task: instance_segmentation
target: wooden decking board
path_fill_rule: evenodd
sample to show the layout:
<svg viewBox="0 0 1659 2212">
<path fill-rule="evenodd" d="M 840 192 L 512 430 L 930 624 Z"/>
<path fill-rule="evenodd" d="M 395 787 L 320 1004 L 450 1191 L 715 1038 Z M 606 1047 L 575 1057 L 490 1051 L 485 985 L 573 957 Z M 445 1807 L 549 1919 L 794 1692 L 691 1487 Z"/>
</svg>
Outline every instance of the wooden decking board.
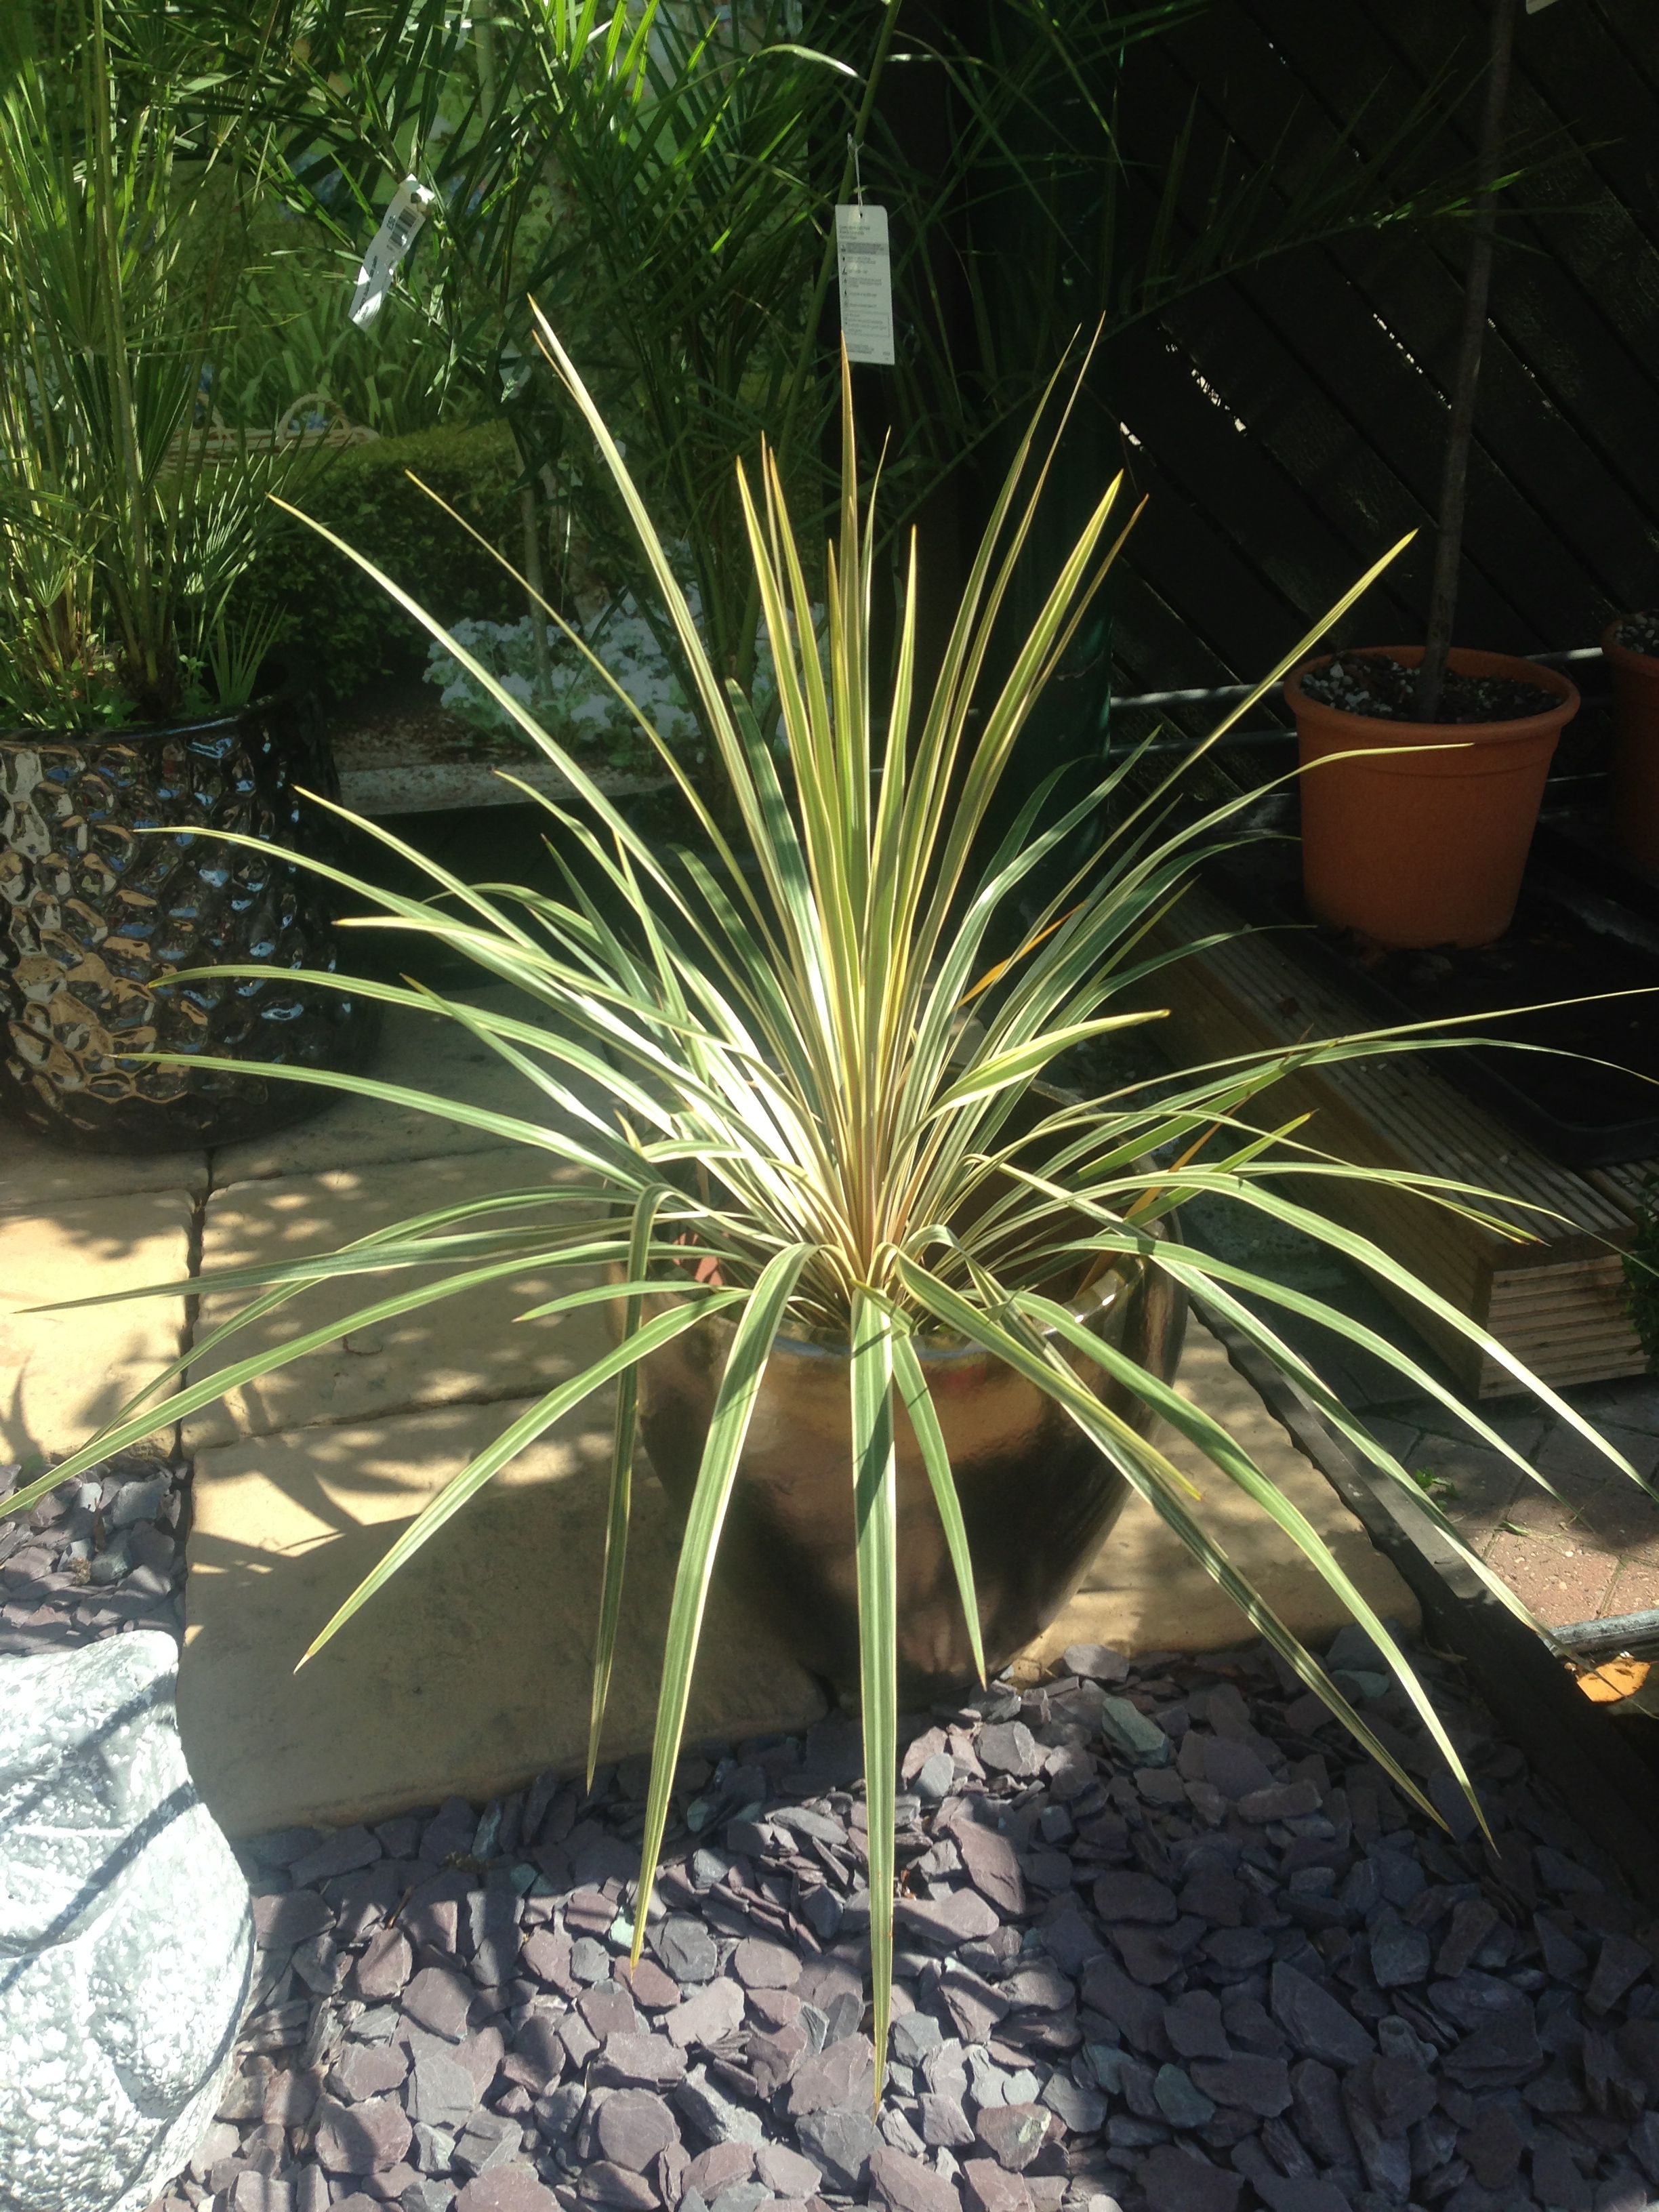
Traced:
<svg viewBox="0 0 1659 2212">
<path fill-rule="evenodd" d="M 1630 1241 L 1638 1196 L 1657 1163 L 1579 1174 L 1563 1167 L 1452 1086 L 1420 1055 L 1296 1069 L 1255 1103 L 1253 1118 L 1277 1123 L 1301 1112 L 1313 1117 L 1297 1139 L 1363 1166 L 1399 1168 L 1461 1179 L 1503 1194 L 1474 1203 L 1525 1242 L 1397 1188 L 1310 1176 L 1297 1186 L 1299 1197 L 1373 1239 L 1552 1384 L 1587 1382 L 1640 1372 L 1645 1364 L 1626 1308 L 1620 1249 Z M 1224 944 L 1170 964 L 1153 980 L 1158 1000 L 1170 1008 L 1170 1042 L 1189 1064 L 1254 1051 L 1277 1051 L 1316 1037 L 1360 1035 L 1375 1026 L 1358 1006 L 1267 933 L 1243 933 Z M 1378 1279 L 1380 1285 L 1441 1354 L 1463 1387 L 1486 1397 L 1514 1389 L 1510 1374 L 1462 1334 Z M 1165 926 L 1172 944 L 1243 926 L 1222 898 L 1200 886 Z"/>
</svg>

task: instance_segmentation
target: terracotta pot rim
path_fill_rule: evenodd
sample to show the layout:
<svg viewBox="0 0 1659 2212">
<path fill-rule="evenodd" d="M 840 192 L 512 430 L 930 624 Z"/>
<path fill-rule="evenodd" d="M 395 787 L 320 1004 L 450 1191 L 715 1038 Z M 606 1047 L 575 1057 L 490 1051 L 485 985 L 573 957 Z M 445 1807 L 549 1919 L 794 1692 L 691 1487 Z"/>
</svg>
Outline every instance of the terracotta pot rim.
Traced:
<svg viewBox="0 0 1659 2212">
<path fill-rule="evenodd" d="M 1608 660 L 1631 666 L 1636 672 L 1659 678 L 1659 653 L 1644 653 L 1623 643 L 1617 634 L 1623 623 L 1630 617 L 1628 614 L 1616 616 L 1606 627 L 1600 640 L 1601 650 Z"/>
<path fill-rule="evenodd" d="M 1534 715 L 1486 723 L 1423 723 L 1386 720 L 1331 706 L 1304 692 L 1301 678 L 1340 659 L 1352 657 L 1386 658 L 1410 668 L 1421 662 L 1425 650 L 1421 645 L 1350 647 L 1308 660 L 1285 679 L 1284 696 L 1292 709 L 1316 718 L 1359 747 L 1384 750 L 1412 747 L 1414 738 L 1422 740 L 1418 749 L 1492 746 L 1534 739 L 1572 718 L 1581 704 L 1580 693 L 1570 679 L 1556 669 L 1516 656 L 1453 647 L 1447 664 L 1454 672 L 1478 676 L 1505 676 L 1558 693 L 1558 705 Z M 1409 756 L 1403 750 L 1389 765 L 1409 773 Z"/>
</svg>

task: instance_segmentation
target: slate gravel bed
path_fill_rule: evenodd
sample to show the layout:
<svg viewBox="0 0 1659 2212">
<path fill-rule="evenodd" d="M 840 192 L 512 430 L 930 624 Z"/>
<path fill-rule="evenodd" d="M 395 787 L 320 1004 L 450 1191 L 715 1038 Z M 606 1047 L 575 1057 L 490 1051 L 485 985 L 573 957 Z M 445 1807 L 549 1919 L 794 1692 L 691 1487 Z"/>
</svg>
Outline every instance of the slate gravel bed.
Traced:
<svg viewBox="0 0 1659 2212">
<path fill-rule="evenodd" d="M 865 1995 L 868 1905 L 858 1739 L 849 1723 L 684 1757 L 643 1963 L 630 1986 L 625 1960 L 647 1765 L 632 1759 L 584 1786 L 551 1776 L 482 1810 L 459 1801 L 363 1827 L 278 1832 L 246 1849 L 262 1950 L 235 2077 L 213 2129 L 158 2212 L 817 2212 L 866 2203 L 888 2212 L 1642 2212 L 1659 2192 L 1659 2021 L 1650 1914 L 1468 1696 L 1452 1664 L 1419 1656 L 1482 1790 L 1497 1847 L 1486 1844 L 1443 1774 L 1434 1785 L 1450 1835 L 1415 1813 L 1264 1647 L 1192 1658 L 1073 1649 L 1063 1676 L 1024 1690 L 1007 1682 L 908 1723 L 902 1773 L 896 2020 L 878 2120 Z M 1432 1778 L 1437 1762 L 1364 1638 L 1349 1629 L 1331 1647 L 1339 1678 L 1408 1768 Z"/>
<path fill-rule="evenodd" d="M 186 1464 L 131 1452 L 117 1455 L 41 1500 L 31 1513 L 15 1522 L 0 1518 L 0 1656 L 24 1656 L 69 1647 L 138 1626 L 181 1635 L 183 1547 L 178 1534 L 188 1472 Z M 5 1511 L 5 1498 L 26 1480 L 18 1464 L 0 1465 L 0 1516 Z"/>
</svg>

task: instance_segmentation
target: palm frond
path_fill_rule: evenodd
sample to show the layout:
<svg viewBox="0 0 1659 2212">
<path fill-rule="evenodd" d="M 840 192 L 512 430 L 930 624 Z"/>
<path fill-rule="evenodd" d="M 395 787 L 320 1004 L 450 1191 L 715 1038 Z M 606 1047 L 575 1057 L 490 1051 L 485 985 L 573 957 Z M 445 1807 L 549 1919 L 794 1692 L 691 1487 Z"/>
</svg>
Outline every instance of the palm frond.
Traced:
<svg viewBox="0 0 1659 2212">
<path fill-rule="evenodd" d="M 365 823 L 425 890 L 382 891 L 317 858 L 298 860 L 378 908 L 366 921 L 434 938 L 523 996 L 522 1013 L 382 984 L 383 999 L 457 1023 L 519 1079 L 521 1110 L 475 1108 L 369 1076 L 270 1071 L 450 1118 L 526 1151 L 528 1194 L 416 1218 L 332 1255 L 239 1273 L 253 1299 L 213 1340 L 314 1284 L 408 1267 L 417 1280 L 285 1344 L 135 1401 L 116 1426 L 8 1502 L 15 1512 L 107 1451 L 342 1334 L 526 1269 L 608 1262 L 617 1278 L 537 1304 L 524 1322 L 611 1297 L 623 1308 L 617 1346 L 525 1413 L 433 1499 L 315 1640 L 362 1616 L 404 1559 L 566 1410 L 619 1382 L 592 1727 L 596 1743 L 620 1608 L 635 1443 L 632 1377 L 656 1348 L 705 1323 L 719 1375 L 669 1615 L 634 1936 L 642 1939 L 714 1565 L 755 1409 L 779 1340 L 811 1340 L 846 1357 L 853 1568 L 859 1594 L 878 2028 L 889 2005 L 897 1649 L 896 1455 L 914 1443 L 927 1473 L 978 1656 L 975 1565 L 927 1373 L 933 1351 L 976 1345 L 1038 1389 L 1133 1487 L 1410 1796 L 1424 1793 L 1205 1528 L 1193 1484 L 1151 1436 L 1155 1417 L 1261 1510 L 1387 1652 L 1461 1786 L 1474 1793 L 1414 1675 L 1325 1543 L 1237 1439 L 1086 1325 L 1103 1267 L 1132 1286 L 1158 1272 L 1224 1310 L 1330 1411 L 1337 1396 L 1262 1316 L 1298 1312 L 1419 1380 L 1422 1370 L 1343 1311 L 1164 1234 L 1173 1209 L 1194 1195 L 1298 1229 L 1466 1336 L 1587 1433 L 1572 1410 L 1385 1251 L 1280 1189 L 1381 1176 L 1330 1158 L 1270 1108 L 1274 1084 L 1301 1066 L 1444 1042 L 1396 1032 L 1314 1042 L 1075 1099 L 1041 1085 L 1069 1047 L 1140 1019 L 1160 969 L 1145 939 L 1205 854 L 1235 833 L 1223 810 L 1185 828 L 1139 808 L 1115 781 L 1117 830 L 1018 937 L 1015 956 L 986 964 L 988 931 L 1055 842 L 1037 805 L 1000 811 L 1009 753 L 1115 544 L 1115 487 L 1103 485 L 1018 650 L 998 662 L 991 652 L 1053 447 L 1053 418 L 1021 439 L 933 682 L 921 692 L 909 644 L 915 574 L 884 698 L 871 653 L 872 520 L 848 420 L 823 640 L 805 617 L 809 568 L 775 454 L 737 485 L 758 604 L 779 668 L 782 745 L 764 739 L 741 688 L 726 682 L 684 600 L 646 496 L 568 351 L 544 325 L 548 366 L 591 429 L 700 686 L 745 841 L 678 858 L 653 845 L 569 764 L 575 799 L 556 815 L 586 866 L 558 890 L 469 884 Z M 1481 1213 L 1493 1194 L 1452 1178 L 1394 1176 L 1429 1202 Z M 566 756 L 514 701 L 532 738 L 562 767 Z M 718 1269 L 697 1282 L 682 1236 Z"/>
</svg>

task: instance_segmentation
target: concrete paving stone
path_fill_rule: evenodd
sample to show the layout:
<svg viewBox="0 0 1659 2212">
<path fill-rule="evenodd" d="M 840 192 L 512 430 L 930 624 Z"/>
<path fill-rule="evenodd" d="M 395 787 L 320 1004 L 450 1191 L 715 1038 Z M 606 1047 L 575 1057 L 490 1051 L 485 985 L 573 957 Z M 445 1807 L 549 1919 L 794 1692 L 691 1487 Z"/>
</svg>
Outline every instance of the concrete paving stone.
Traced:
<svg viewBox="0 0 1659 2212">
<path fill-rule="evenodd" d="M 22 1212 L 43 1214 L 91 1200 L 166 1191 L 181 1191 L 198 1200 L 208 1188 L 208 1155 L 204 1152 L 186 1152 L 148 1157 L 79 1152 L 52 1146 L 16 1121 L 7 1118 L 0 1127 L 0 1216 Z"/>
<path fill-rule="evenodd" d="M 1191 1650 L 1225 1648 L 1249 1632 L 1237 1609 L 1146 1504 L 1132 1498 L 1067 1605 L 1025 1656 L 1043 1665 L 1057 1663 L 1066 1645 L 1095 1642 L 1128 1654 L 1169 1648 L 1173 1641 Z M 1411 1626 L 1419 1619 L 1416 1601 L 1394 1568 L 1373 1548 L 1361 1525 L 1231 1364 L 1218 1341 L 1192 1321 L 1176 1389 L 1218 1419 L 1311 1521 L 1367 1598 L 1385 1617 Z M 1279 1529 L 1196 1450 L 1164 1428 L 1159 1446 L 1204 1494 L 1189 1510 L 1293 1631 L 1308 1638 L 1327 1637 L 1350 1617 L 1316 1571 Z"/>
<path fill-rule="evenodd" d="M 1534 1533 L 1519 1536 L 1502 1532 L 1493 1539 L 1485 1555 L 1491 1568 L 1547 1627 L 1596 1617 L 1601 1613 L 1618 1565 L 1616 1555 L 1581 1547 L 1571 1547 Z"/>
<path fill-rule="evenodd" d="M 1413 1454 L 1425 1432 L 1417 1423 L 1374 1414 L 1366 1419 L 1366 1426 L 1375 1439 L 1409 1468 L 1413 1462 Z"/>
<path fill-rule="evenodd" d="M 1659 1434 L 1659 1375 L 1649 1374 L 1583 1386 L 1565 1394 L 1576 1410 L 1593 1423 L 1608 1423 L 1650 1436 Z"/>
<path fill-rule="evenodd" d="M 612 1408 L 608 1393 L 580 1407 L 489 1485 L 297 1676 L 293 1670 L 311 1640 L 432 1494 L 526 1408 L 523 1402 L 450 1406 L 375 1425 L 299 1430 L 204 1451 L 197 1461 L 179 1710 L 185 1748 L 198 1786 L 222 1826 L 239 1836 L 295 1824 L 369 1821 L 457 1794 L 481 1802 L 550 1768 L 574 1771 L 585 1756 L 586 1694 L 602 1560 Z M 686 1740 L 746 1735 L 805 1726 L 824 1710 L 818 1687 L 716 1589 L 706 1620 Z M 678 1541 L 665 1498 L 649 1480 L 635 1482 L 623 1627 L 611 1691 L 605 1758 L 647 1752 L 654 1723 L 660 1648 Z M 579 1694 L 550 1696 L 549 1683 L 570 1683 Z"/>
<path fill-rule="evenodd" d="M 1623 1559 L 1601 1601 L 1601 1617 L 1618 1617 L 1659 1608 L 1659 1560 L 1646 1554 Z"/>
<path fill-rule="evenodd" d="M 1504 1517 L 1517 1525 L 1571 1545 L 1581 1545 L 1622 1554 L 1646 1547 L 1659 1549 L 1659 1501 L 1648 1498 L 1634 1483 L 1615 1473 L 1605 1480 L 1593 1481 L 1582 1477 L 1563 1479 L 1561 1503 L 1534 1486 L 1523 1484 Z"/>
<path fill-rule="evenodd" d="M 214 1181 L 219 1186 L 252 1179 L 295 1176 L 377 1163 L 422 1160 L 489 1149 L 500 1140 L 486 1132 L 411 1108 L 344 1096 L 310 1121 L 264 1138 L 222 1148 L 214 1155 Z M 380 1082 L 465 1101 L 474 1107 L 539 1121 L 548 1112 L 545 1097 L 472 1033 L 448 1018 L 387 1008 L 375 1059 L 368 1073 Z M 474 1006 L 539 1023 L 542 1011 L 535 1001 L 510 985 L 458 989 L 447 994 Z"/>
<path fill-rule="evenodd" d="M 1519 1492 L 1547 1497 L 1511 1460 L 1484 1446 L 1425 1432 L 1402 1463 L 1413 1475 L 1425 1474 L 1438 1480 L 1431 1495 L 1473 1550 L 1483 1553 Z"/>
<path fill-rule="evenodd" d="M 1596 1448 L 1564 1420 L 1558 1419 L 1535 1455 L 1535 1465 L 1560 1488 L 1562 1476 L 1577 1476 L 1593 1484 L 1610 1480 L 1628 1482 Z M 1578 1408 L 1644 1478 L 1652 1476 L 1659 1464 L 1659 1426 L 1647 1427 L 1637 1407 L 1614 1399 L 1607 1401 L 1598 1410 Z M 1655 1403 L 1651 1419 L 1659 1425 L 1659 1403 Z"/>
<path fill-rule="evenodd" d="M 1480 1419 L 1524 1456 L 1536 1452 L 1553 1428 L 1556 1417 L 1528 1397 L 1519 1396 L 1509 1401 L 1481 1406 Z M 1417 1425 L 1425 1435 L 1480 1449 L 1487 1449 L 1459 1414 L 1434 1398 L 1423 1397 L 1389 1405 L 1387 1411 L 1392 1419 Z"/>
<path fill-rule="evenodd" d="M 65 1454 L 79 1447 L 179 1352 L 185 1320 L 184 1297 L 149 1298 L 73 1311 L 25 1312 L 27 1307 L 180 1280 L 189 1273 L 193 1200 L 186 1190 L 173 1188 L 66 1201 L 39 1212 L 0 1214 L 0 1461 L 29 1461 L 35 1454 Z"/>
<path fill-rule="evenodd" d="M 518 1327 L 517 1315 L 596 1278 L 561 1269 L 533 1270 L 345 1336 L 292 1365 L 262 1376 L 202 1409 L 185 1424 L 185 1448 L 192 1452 L 246 1435 L 394 1414 L 420 1407 L 541 1393 L 573 1372 L 580 1357 L 594 1358 L 609 1341 L 601 1308 Z M 458 1158 L 365 1167 L 236 1184 L 216 1192 L 206 1210 L 203 1241 L 204 1273 L 332 1249 L 412 1215 L 477 1197 L 544 1189 L 571 1176 L 553 1160 L 515 1146 Z M 225 1345 L 193 1370 L 192 1379 L 350 1314 L 424 1279 L 426 1271 L 406 1269 L 320 1282 Z M 252 1295 L 240 1291 L 203 1297 L 198 1336 L 228 1320 Z"/>
</svg>

